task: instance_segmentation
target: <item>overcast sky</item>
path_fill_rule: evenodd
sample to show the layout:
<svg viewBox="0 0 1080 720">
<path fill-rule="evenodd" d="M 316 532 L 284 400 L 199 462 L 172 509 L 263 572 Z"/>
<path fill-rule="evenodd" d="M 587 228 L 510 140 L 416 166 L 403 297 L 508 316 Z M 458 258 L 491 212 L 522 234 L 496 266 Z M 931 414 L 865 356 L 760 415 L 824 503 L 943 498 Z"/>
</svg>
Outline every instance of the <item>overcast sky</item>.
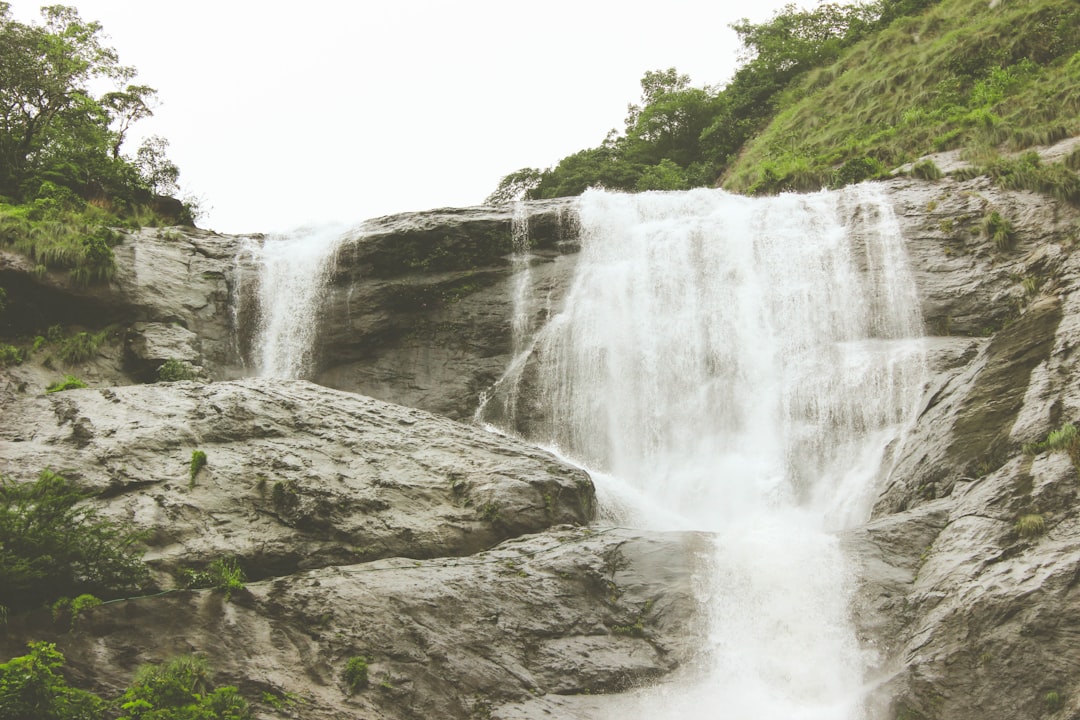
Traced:
<svg viewBox="0 0 1080 720">
<path fill-rule="evenodd" d="M 599 144 L 609 129 L 622 126 L 627 104 L 638 100 L 642 73 L 674 66 L 697 85 L 726 83 L 735 69 L 738 44 L 729 24 L 745 16 L 756 22 L 768 19 L 785 0 L 730 1 L 666 0 L 645 4 L 632 0 L 551 0 L 525 3 L 508 0 L 253 1 L 249 0 L 68 0 L 85 20 L 100 21 L 123 62 L 139 69 L 138 81 L 157 88 L 161 102 L 154 118 L 139 122 L 126 150 L 133 153 L 141 135 L 158 134 L 170 140 L 169 156 L 180 166 L 182 193 L 202 198 L 206 213 L 199 226 L 225 232 L 283 232 L 305 224 L 348 223 L 395 212 L 480 204 L 506 173 L 525 166 L 548 167 L 572 152 Z M 14 16 L 23 21 L 36 20 L 40 2 L 12 1 Z"/>
</svg>

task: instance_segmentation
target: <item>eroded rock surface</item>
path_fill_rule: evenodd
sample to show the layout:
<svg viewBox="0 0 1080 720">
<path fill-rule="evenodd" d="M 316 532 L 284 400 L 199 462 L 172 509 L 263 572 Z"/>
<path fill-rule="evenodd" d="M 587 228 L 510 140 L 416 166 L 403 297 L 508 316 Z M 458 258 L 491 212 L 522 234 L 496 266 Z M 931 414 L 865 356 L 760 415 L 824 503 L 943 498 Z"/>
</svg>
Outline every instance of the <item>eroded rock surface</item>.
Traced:
<svg viewBox="0 0 1080 720">
<path fill-rule="evenodd" d="M 15 479 L 31 479 L 44 467 L 60 471 L 105 499 L 107 513 L 153 532 L 148 560 L 165 570 L 184 564 L 200 566 L 225 555 L 237 555 L 251 577 L 286 574 L 295 570 L 395 556 L 417 558 L 472 554 L 502 540 L 563 523 L 584 524 L 592 518 L 594 493 L 587 474 L 529 446 L 436 416 L 304 382 L 249 380 L 208 384 L 178 383 L 69 391 L 18 401 L 0 420 L 0 473 Z M 207 464 L 192 478 L 191 459 L 195 450 L 206 454 Z"/>
</svg>

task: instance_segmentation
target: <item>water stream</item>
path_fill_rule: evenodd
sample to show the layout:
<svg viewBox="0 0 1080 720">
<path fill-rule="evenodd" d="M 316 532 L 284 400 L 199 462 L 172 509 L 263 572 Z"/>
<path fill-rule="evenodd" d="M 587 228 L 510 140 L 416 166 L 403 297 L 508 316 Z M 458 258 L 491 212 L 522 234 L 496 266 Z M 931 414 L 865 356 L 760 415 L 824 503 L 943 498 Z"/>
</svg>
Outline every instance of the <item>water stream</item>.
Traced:
<svg viewBox="0 0 1080 720">
<path fill-rule="evenodd" d="M 869 720 L 864 690 L 874 659 L 857 641 L 848 610 L 854 582 L 835 533 L 867 519 L 888 445 L 901 435 L 925 380 L 921 318 L 896 219 L 888 202 L 872 184 L 831 192 L 754 199 L 712 190 L 631 195 L 590 191 L 578 201 L 581 249 L 576 274 L 563 306 L 542 328 L 534 328 L 526 206 L 514 213 L 511 297 L 514 359 L 501 382 L 502 422 L 514 423 L 516 403 L 531 403 L 529 439 L 587 468 L 595 479 L 604 519 L 648 529 L 709 531 L 716 540 L 699 588 L 707 627 L 693 630 L 701 640 L 699 660 L 680 683 L 668 683 L 618 699 L 611 718 L 722 718 L 737 720 Z M 339 230 L 257 242 L 249 249 L 262 269 L 258 287 L 258 370 L 263 376 L 296 378 L 311 372 L 320 298 L 330 274 Z"/>
<path fill-rule="evenodd" d="M 589 192 L 580 200 L 581 256 L 565 306 L 535 337 L 536 383 L 528 398 L 549 421 L 532 430 L 530 439 L 590 469 L 608 518 L 639 527 L 706 530 L 715 534 L 715 552 L 699 589 L 708 621 L 699 662 L 688 685 L 662 686 L 621 703 L 611 717 L 863 720 L 865 673 L 874 660 L 859 646 L 849 616 L 851 573 L 833 532 L 867 519 L 886 446 L 901 433 L 919 395 L 924 375 L 920 315 L 896 220 L 888 203 L 870 184 L 838 192 L 751 199 L 714 190 L 630 195 Z M 528 394 L 520 384 L 526 364 L 519 356 L 502 382 L 512 399 Z"/>
</svg>

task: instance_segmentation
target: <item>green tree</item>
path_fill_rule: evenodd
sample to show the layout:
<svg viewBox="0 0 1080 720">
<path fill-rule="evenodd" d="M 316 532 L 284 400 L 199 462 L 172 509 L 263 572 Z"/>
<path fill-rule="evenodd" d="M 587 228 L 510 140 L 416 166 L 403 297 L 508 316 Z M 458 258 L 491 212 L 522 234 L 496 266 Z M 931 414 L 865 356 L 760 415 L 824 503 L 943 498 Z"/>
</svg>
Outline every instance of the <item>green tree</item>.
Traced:
<svg viewBox="0 0 1080 720">
<path fill-rule="evenodd" d="M 100 518 L 92 508 L 81 503 L 88 496 L 62 476 L 46 470 L 34 482 L 18 482 L 0 476 L 0 604 L 15 609 L 30 608 L 63 596 L 75 596 L 87 593 L 103 597 L 110 597 L 142 587 L 149 581 L 148 572 L 135 545 L 143 535 L 115 523 Z"/>
<path fill-rule="evenodd" d="M 0 2 L 0 194 L 21 203 L 39 197 L 44 182 L 68 188 L 81 200 L 108 198 L 130 203 L 149 201 L 152 187 L 142 179 L 134 163 L 121 155 L 121 147 L 133 122 L 151 115 L 157 92 L 145 85 L 133 84 L 135 69 L 120 64 L 116 51 L 105 44 L 101 24 L 82 20 L 74 8 L 58 5 L 43 7 L 41 24 L 24 24 L 12 19 L 9 2 Z M 90 86 L 104 82 L 116 87 L 96 98 Z"/>
<path fill-rule="evenodd" d="M 64 657 L 52 643 L 32 642 L 28 645 L 29 653 L 0 664 L 0 720 L 98 720 L 105 716 L 105 703 L 98 697 L 88 692 L 69 687 L 63 677 L 58 672 L 64 663 Z"/>
</svg>

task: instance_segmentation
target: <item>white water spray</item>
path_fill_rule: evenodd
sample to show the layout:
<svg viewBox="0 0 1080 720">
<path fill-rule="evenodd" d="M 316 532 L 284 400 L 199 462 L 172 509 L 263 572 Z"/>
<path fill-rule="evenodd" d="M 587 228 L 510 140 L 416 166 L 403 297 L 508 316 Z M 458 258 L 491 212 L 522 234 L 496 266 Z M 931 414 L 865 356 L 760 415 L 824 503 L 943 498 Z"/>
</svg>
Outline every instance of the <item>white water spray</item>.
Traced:
<svg viewBox="0 0 1080 720">
<path fill-rule="evenodd" d="M 850 572 L 832 531 L 866 519 L 884 450 L 912 413 L 923 382 L 921 319 L 892 208 L 871 185 L 836 192 L 753 200 L 712 190 L 634 195 L 587 192 L 580 204 L 582 250 L 576 278 L 563 310 L 536 337 L 540 384 L 534 398 L 552 422 L 531 439 L 555 449 L 592 470 L 602 501 L 628 509 L 626 516 L 649 527 L 709 530 L 716 534 L 716 554 L 702 592 L 710 623 L 697 683 L 674 690 L 662 687 L 635 697 L 633 707 L 620 707 L 615 717 L 712 718 L 771 720 L 863 720 L 863 677 L 868 663 L 849 619 Z"/>
<path fill-rule="evenodd" d="M 257 297 L 258 307 L 257 335 L 254 346 L 257 353 L 257 372 L 263 377 L 290 379 L 306 378 L 314 369 L 314 356 L 320 306 L 333 266 L 334 254 L 344 234 L 340 227 L 302 228 L 289 235 L 273 235 L 260 242 L 251 240 L 246 248 L 254 265 L 260 268 Z"/>
</svg>

